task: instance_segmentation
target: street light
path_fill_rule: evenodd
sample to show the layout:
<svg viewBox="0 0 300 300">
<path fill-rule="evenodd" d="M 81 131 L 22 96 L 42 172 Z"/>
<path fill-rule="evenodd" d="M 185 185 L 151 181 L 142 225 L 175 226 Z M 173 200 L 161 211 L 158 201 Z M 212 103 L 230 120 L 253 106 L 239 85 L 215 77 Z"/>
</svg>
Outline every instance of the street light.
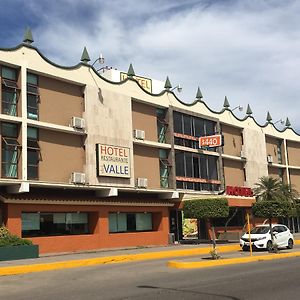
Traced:
<svg viewBox="0 0 300 300">
<path fill-rule="evenodd" d="M 240 105 L 237 106 L 230 111 L 234 111 L 236 109 L 240 110 L 238 111 L 243 111 L 243 107 Z"/>
<path fill-rule="evenodd" d="M 171 89 L 171 92 L 175 90 L 176 89 L 178 90 L 176 91 L 180 93 L 182 91 L 182 87 L 179 83 L 178 85 Z"/>
<path fill-rule="evenodd" d="M 285 120 L 281 119 L 277 121 L 272 124 L 274 125 L 280 122 L 281 125 L 284 125 L 284 121 Z"/>
</svg>

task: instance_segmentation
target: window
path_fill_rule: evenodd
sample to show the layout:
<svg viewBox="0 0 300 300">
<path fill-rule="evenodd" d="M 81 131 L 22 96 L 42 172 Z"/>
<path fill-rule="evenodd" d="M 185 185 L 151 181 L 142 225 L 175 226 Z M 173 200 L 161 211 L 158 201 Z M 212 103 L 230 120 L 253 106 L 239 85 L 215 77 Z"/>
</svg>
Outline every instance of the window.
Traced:
<svg viewBox="0 0 300 300">
<path fill-rule="evenodd" d="M 171 165 L 168 159 L 168 151 L 160 149 L 159 151 L 160 163 L 160 186 L 163 188 L 168 188 L 169 186 L 169 177 L 170 169 Z"/>
<path fill-rule="evenodd" d="M 80 212 L 63 213 L 43 212 L 42 213 L 34 212 L 26 213 L 22 213 L 22 237 L 49 236 L 66 235 L 87 234 L 89 233 L 88 224 L 88 213 Z"/>
<path fill-rule="evenodd" d="M 277 147 L 278 159 L 278 163 L 281 164 L 283 163 L 282 158 L 282 140 L 277 140 Z"/>
<path fill-rule="evenodd" d="M 174 112 L 173 117 L 174 128 L 174 132 L 179 133 L 183 133 L 182 115 L 183 114 L 177 113 L 179 112 Z"/>
<path fill-rule="evenodd" d="M 18 161 L 21 149 L 21 147 L 17 140 L 18 134 L 18 127 L 16 124 L 6 123 L 3 122 L 1 126 L 2 140 L 2 177 L 14 178 L 18 178 Z"/>
<path fill-rule="evenodd" d="M 28 127 L 27 130 L 27 175 L 28 179 L 38 179 L 38 167 L 40 159 L 40 149 L 38 141 L 38 128 Z"/>
<path fill-rule="evenodd" d="M 218 181 L 218 157 L 210 155 L 198 154 L 194 154 L 187 152 L 175 151 L 175 155 L 176 177 L 180 177 L 182 178 L 177 178 L 176 185 L 177 188 L 200 190 L 218 191 L 220 187 L 219 183 L 214 182 L 214 180 Z"/>
<path fill-rule="evenodd" d="M 38 76 L 34 74 L 28 73 L 27 74 L 27 117 L 30 119 L 38 120 L 39 114 L 38 110 L 39 98 L 38 80 Z"/>
<path fill-rule="evenodd" d="M 166 120 L 166 111 L 167 110 L 158 108 L 156 111 L 157 119 L 157 126 L 158 142 L 163 143 L 167 142 L 166 141 L 166 135 L 168 124 Z"/>
<path fill-rule="evenodd" d="M 216 122 L 184 114 L 175 111 L 173 114 L 174 130 L 175 136 L 174 141 L 175 145 L 178 145 L 195 149 L 199 149 L 198 137 L 203 136 L 211 135 L 215 134 L 216 128 Z M 216 148 L 208 148 L 205 150 L 212 151 L 216 151 Z M 177 134 L 185 135 L 184 136 L 176 135 Z"/>
<path fill-rule="evenodd" d="M 153 230 L 152 219 L 152 213 L 148 213 L 147 212 L 143 213 L 109 213 L 109 233 L 124 232 L 148 231 L 149 231 Z"/>
<path fill-rule="evenodd" d="M 17 116 L 17 104 L 19 95 L 19 91 L 17 83 L 17 70 L 13 69 L 14 68 L 4 67 L 4 65 L 1 69 L 2 85 L 2 113 L 8 115 Z"/>
</svg>

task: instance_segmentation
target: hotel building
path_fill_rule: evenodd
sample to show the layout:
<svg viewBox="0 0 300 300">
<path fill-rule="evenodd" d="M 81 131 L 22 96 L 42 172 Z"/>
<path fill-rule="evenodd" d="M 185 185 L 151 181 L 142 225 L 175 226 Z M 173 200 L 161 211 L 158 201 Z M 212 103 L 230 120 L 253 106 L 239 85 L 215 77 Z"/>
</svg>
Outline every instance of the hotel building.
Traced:
<svg viewBox="0 0 300 300">
<path fill-rule="evenodd" d="M 245 222 L 245 215 L 255 200 L 251 190 L 261 176 L 269 175 L 281 178 L 284 182 L 292 184 L 300 191 L 300 136 L 292 129 L 288 119 L 282 132 L 276 128 L 269 113 L 266 123 L 261 125 L 256 122 L 249 105 L 244 119 L 237 119 L 226 98 L 221 112 L 212 111 L 204 101 L 199 89 L 194 103 L 186 104 L 177 98 L 168 79 L 164 83 L 135 75 L 132 66 L 124 73 L 111 69 L 98 72 L 90 62 L 88 51 L 84 49 L 80 63 L 71 67 L 61 66 L 51 61 L 32 45 L 33 41 L 31 33 L 27 30 L 23 42 L 15 48 L 5 49 L 0 48 L 0 77 L 1 81 L 0 108 L 1 141 L 0 188 L 0 221 L 13 233 L 31 240 L 40 247 L 40 253 L 69 252 L 106 248 L 155 245 L 167 245 L 172 237 L 177 241 L 183 239 L 182 216 L 182 202 L 191 199 L 226 197 L 234 217 L 228 227 L 230 231 L 241 231 Z M 211 147 L 215 140 L 206 140 L 206 146 L 199 148 L 199 137 L 221 135 L 224 146 Z M 210 238 L 209 224 L 200 219 L 198 238 Z M 224 231 L 224 224 L 219 220 L 216 228 L 218 232 Z M 294 220 L 294 230 L 298 230 L 298 223 Z"/>
</svg>

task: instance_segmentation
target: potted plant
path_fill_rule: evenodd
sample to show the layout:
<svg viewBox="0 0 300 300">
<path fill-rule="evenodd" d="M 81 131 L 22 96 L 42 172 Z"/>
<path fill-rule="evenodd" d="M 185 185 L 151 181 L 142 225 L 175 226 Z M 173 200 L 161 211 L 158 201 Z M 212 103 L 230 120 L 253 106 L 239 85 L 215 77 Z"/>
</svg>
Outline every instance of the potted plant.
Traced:
<svg viewBox="0 0 300 300">
<path fill-rule="evenodd" d="M 0 228 L 0 261 L 11 260 L 23 259 L 30 258 L 35 258 L 39 257 L 39 250 L 38 245 L 33 245 L 31 241 L 27 239 L 23 239 L 17 236 L 10 233 L 6 227 L 2 225 Z"/>
</svg>

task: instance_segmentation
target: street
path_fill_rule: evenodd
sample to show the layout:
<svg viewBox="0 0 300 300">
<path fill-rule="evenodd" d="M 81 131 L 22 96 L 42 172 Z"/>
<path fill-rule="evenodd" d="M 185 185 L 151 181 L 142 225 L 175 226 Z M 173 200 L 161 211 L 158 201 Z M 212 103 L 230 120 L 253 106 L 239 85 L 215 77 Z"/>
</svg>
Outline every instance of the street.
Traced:
<svg viewBox="0 0 300 300">
<path fill-rule="evenodd" d="M 235 300 L 250 299 L 299 299 L 300 289 L 299 280 L 300 258 L 289 258 L 285 259 L 245 264 L 199 269 L 186 270 L 182 269 L 172 269 L 166 267 L 167 260 L 146 261 L 120 264 L 104 265 L 27 274 L 21 275 L 0 277 L 0 298 L 7 300 L 25 300 L 29 299 L 48 300 L 57 299 L 61 300 L 70 299 L 78 300 L 99 299 L 217 299 L 231 299 Z"/>
</svg>

